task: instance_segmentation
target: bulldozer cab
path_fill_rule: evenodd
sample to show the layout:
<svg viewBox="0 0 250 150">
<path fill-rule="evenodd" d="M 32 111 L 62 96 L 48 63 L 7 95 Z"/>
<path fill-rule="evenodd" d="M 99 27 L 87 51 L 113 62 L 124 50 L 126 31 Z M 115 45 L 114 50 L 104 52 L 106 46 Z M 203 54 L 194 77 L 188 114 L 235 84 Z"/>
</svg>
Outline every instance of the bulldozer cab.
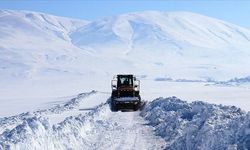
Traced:
<svg viewBox="0 0 250 150">
<path fill-rule="evenodd" d="M 118 75 L 117 80 L 118 78 L 117 85 L 118 87 L 123 86 L 133 86 L 133 76 L 131 75 Z"/>
<path fill-rule="evenodd" d="M 112 90 L 116 90 L 122 87 L 125 87 L 130 88 L 136 91 L 139 91 L 140 84 L 139 79 L 138 81 L 134 75 L 118 75 L 113 77 L 115 78 L 113 79 L 111 84 L 112 86 Z"/>
</svg>

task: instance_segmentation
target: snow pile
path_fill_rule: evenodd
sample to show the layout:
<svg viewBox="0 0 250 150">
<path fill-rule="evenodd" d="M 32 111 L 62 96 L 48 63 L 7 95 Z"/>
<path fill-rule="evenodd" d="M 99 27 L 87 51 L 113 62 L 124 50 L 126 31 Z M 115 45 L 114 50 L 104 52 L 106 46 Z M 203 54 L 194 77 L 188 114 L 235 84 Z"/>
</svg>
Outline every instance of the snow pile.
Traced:
<svg viewBox="0 0 250 150">
<path fill-rule="evenodd" d="M 0 150 L 5 149 L 31 149 L 29 150 L 38 149 L 89 149 L 93 148 L 95 143 L 97 143 L 98 139 L 94 140 L 89 139 L 95 133 L 99 133 L 100 129 L 106 131 L 108 127 L 110 131 L 114 131 L 113 127 L 117 127 L 116 126 L 115 122 L 111 123 L 107 120 L 107 114 L 111 112 L 108 103 L 102 103 L 98 105 L 89 111 L 83 112 L 67 117 L 62 113 L 72 110 L 79 110 L 79 106 L 83 101 L 92 100 L 91 98 L 98 92 L 92 90 L 91 92 L 79 94 L 77 97 L 71 99 L 67 102 L 50 108 L 33 112 L 22 113 L 22 114 L 10 117 L 0 118 Z M 48 117 L 55 114 L 59 114 L 65 117 L 61 122 L 54 124 Z M 92 138 L 98 138 L 97 136 Z"/>
<path fill-rule="evenodd" d="M 167 149 L 200 149 L 204 150 L 219 149 L 250 149 L 250 123 L 249 119 L 250 113 L 247 114 L 240 109 L 233 106 L 226 106 L 210 104 L 199 101 L 188 103 L 179 99 L 175 97 L 171 97 L 167 98 L 159 98 L 149 103 L 141 113 L 141 116 L 145 117 L 145 119 L 149 121 L 150 125 L 154 126 L 156 134 L 164 138 L 167 143 Z"/>
<path fill-rule="evenodd" d="M 62 122 L 56 125 L 51 126 L 46 118 L 39 117 L 35 117 L 24 119 L 22 124 L 19 125 L 13 129 L 5 132 L 0 135 L 0 149 L 59 149 L 85 149 L 87 145 L 86 145 L 85 141 L 88 141 L 88 139 L 84 139 L 89 130 L 97 130 L 101 126 L 111 126 L 113 125 L 107 122 L 98 121 L 98 116 L 100 112 L 108 110 L 108 107 L 101 107 L 104 105 L 101 105 L 86 115 L 81 115 L 74 117 L 72 116 L 67 118 Z"/>
<path fill-rule="evenodd" d="M 65 111 L 73 109 L 77 106 L 79 105 L 80 101 L 81 101 L 88 96 L 96 93 L 96 91 L 94 91 L 87 93 L 83 93 L 79 94 L 76 98 L 73 98 L 67 102 L 63 104 L 59 105 L 46 109 L 40 110 L 33 112 L 26 112 L 15 116 L 0 118 L 0 134 L 6 131 L 12 130 L 12 128 L 14 128 L 21 124 L 23 124 L 24 121 L 27 120 L 29 121 L 30 119 L 35 117 L 36 118 L 48 114 L 59 114 Z"/>
</svg>

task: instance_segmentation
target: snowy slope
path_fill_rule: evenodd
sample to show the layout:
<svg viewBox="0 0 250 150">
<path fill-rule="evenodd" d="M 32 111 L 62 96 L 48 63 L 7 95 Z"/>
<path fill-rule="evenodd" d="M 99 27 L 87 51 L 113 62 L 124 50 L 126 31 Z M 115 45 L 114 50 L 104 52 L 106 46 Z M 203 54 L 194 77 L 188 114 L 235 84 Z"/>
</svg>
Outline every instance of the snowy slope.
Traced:
<svg viewBox="0 0 250 150">
<path fill-rule="evenodd" d="M 216 19 L 188 12 L 162 12 L 151 11 L 147 12 L 141 12 L 131 13 L 105 18 L 91 22 L 85 26 L 80 28 L 71 34 L 72 42 L 79 47 L 92 47 L 96 52 L 105 56 L 118 57 L 118 60 L 125 58 L 131 61 L 137 68 L 145 70 L 142 74 L 154 76 L 157 74 L 178 78 L 202 79 L 206 78 L 225 79 L 236 76 L 250 74 L 244 68 L 249 67 L 249 63 L 250 31 L 235 25 Z M 153 69 L 155 73 L 148 73 Z"/>
<path fill-rule="evenodd" d="M 58 17 L 41 13 L 24 11 L 2 10 L 0 13 L 0 60 L 1 82 L 7 78 L 18 79 L 46 78 L 50 78 L 54 76 L 65 76 L 69 78 L 73 75 L 74 76 L 82 77 L 90 75 L 106 75 L 109 77 L 114 74 L 122 72 L 131 72 L 136 74 L 154 78 L 162 76 L 169 76 L 173 78 L 192 79 L 228 79 L 240 76 L 248 76 L 250 71 L 243 69 L 249 67 L 250 31 L 241 27 L 220 20 L 197 14 L 186 12 L 161 12 L 153 11 L 139 12 L 124 14 L 92 21 L 84 21 L 67 18 Z M 100 78 L 96 76 L 95 80 Z"/>
<path fill-rule="evenodd" d="M 111 59 L 106 59 L 98 55 L 98 53 L 93 53 L 93 48 L 81 48 L 73 44 L 70 34 L 79 28 L 89 23 L 85 21 L 59 17 L 36 12 L 22 11 L 2 10 L 0 15 L 1 25 L 0 36 L 1 34 L 0 43 L 0 69 L 1 75 L 0 81 L 5 82 L 6 80 L 27 79 L 38 79 L 45 78 L 45 80 L 50 79 L 66 76 L 67 79 L 77 77 L 87 77 L 94 74 L 103 75 L 107 74 L 107 70 L 119 70 L 120 65 L 125 65 L 127 69 L 131 66 L 127 60 L 117 62 L 117 66 L 113 66 L 115 58 Z M 103 66 L 107 66 L 104 69 Z"/>
<path fill-rule="evenodd" d="M 221 48 L 239 44 L 247 44 L 250 40 L 250 31 L 235 25 L 216 19 L 188 12 L 165 12 L 150 11 L 144 12 L 130 13 L 106 18 L 91 22 L 86 26 L 82 27 L 71 34 L 73 43 L 80 46 L 93 45 L 99 48 L 108 43 L 112 43 L 111 47 L 115 44 L 122 43 L 126 46 L 133 46 L 131 47 L 123 47 L 126 48 L 133 48 L 137 49 L 144 48 L 152 48 L 161 46 L 163 48 L 168 48 L 172 50 L 180 50 L 188 47 L 189 46 L 195 46 L 203 48 Z M 102 42 L 102 46 L 98 45 Z"/>
<path fill-rule="evenodd" d="M 14 79 L 19 78 L 33 78 L 39 76 L 43 76 L 52 72 L 57 72 L 64 74 L 71 69 L 71 72 L 78 72 L 73 67 L 75 63 L 79 63 L 77 56 L 87 60 L 91 56 L 87 56 L 83 50 L 78 48 L 71 44 L 71 40 L 68 35 L 74 30 L 80 26 L 86 25 L 87 21 L 76 20 L 49 15 L 41 13 L 22 11 L 18 11 L 2 10 L 0 13 L 0 54 L 0 62 L 1 80 L 8 78 Z M 67 67 L 70 62 L 70 69 Z"/>
</svg>

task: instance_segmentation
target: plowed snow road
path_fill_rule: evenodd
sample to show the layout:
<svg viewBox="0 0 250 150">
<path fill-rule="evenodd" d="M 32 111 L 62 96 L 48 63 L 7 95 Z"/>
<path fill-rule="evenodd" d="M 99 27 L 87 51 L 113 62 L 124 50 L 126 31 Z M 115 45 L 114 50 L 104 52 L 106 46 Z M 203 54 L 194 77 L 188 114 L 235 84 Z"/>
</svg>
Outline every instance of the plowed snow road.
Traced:
<svg viewBox="0 0 250 150">
<path fill-rule="evenodd" d="M 7 118 L 1 118 L 0 123 L 0 149 L 70 149 L 145 149 L 164 149 L 165 141 L 160 137 L 154 135 L 153 127 L 147 125 L 147 122 L 139 116 L 139 112 L 112 112 L 107 101 L 110 94 L 98 92 L 89 92 L 91 93 L 80 94 L 76 97 L 65 103 L 48 109 L 36 111 L 36 112 L 25 113 L 15 116 Z"/>
</svg>

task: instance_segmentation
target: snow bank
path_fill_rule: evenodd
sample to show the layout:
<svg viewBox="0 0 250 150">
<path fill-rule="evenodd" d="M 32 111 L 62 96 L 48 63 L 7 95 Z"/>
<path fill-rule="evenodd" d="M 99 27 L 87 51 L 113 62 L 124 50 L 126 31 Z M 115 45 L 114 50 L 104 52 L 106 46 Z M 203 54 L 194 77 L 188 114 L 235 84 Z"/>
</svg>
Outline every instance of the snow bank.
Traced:
<svg viewBox="0 0 250 150">
<path fill-rule="evenodd" d="M 43 116 L 47 114 L 59 114 L 65 111 L 73 109 L 79 105 L 80 101 L 81 101 L 88 96 L 96 93 L 96 91 L 90 91 L 92 92 L 78 94 L 78 96 L 69 100 L 69 101 L 63 104 L 54 106 L 55 107 L 47 108 L 49 109 L 38 110 L 34 112 L 25 112 L 15 116 L 0 118 L 0 137 L 3 132 L 8 131 L 8 132 L 14 128 L 21 124 L 26 120 L 30 120 L 30 118 L 38 117 Z"/>
<path fill-rule="evenodd" d="M 85 139 L 88 134 L 92 134 L 92 132 L 97 132 L 98 128 L 103 127 L 112 128 L 113 124 L 108 122 L 100 121 L 99 117 L 102 118 L 105 111 L 109 111 L 108 105 L 102 104 L 92 110 L 86 115 L 81 114 L 77 116 L 72 116 L 67 118 L 62 122 L 58 124 L 54 125 L 50 125 L 50 124 L 46 118 L 36 116 L 31 118 L 24 119 L 22 123 L 10 131 L 6 131 L 0 135 L 0 149 L 47 149 L 51 150 L 56 149 L 90 149 L 87 147 L 94 147 L 87 144 L 92 142 L 88 140 L 90 139 Z"/>
<path fill-rule="evenodd" d="M 234 106 L 227 106 L 210 104 L 199 101 L 188 103 L 179 99 L 175 97 L 171 97 L 167 98 L 159 98 L 149 103 L 141 113 L 144 118 L 149 121 L 149 124 L 155 127 L 156 134 L 164 138 L 167 143 L 167 149 L 179 149 L 177 150 L 196 149 L 208 150 L 215 149 L 250 149 L 250 113 L 247 114 L 240 109 Z"/>
</svg>

